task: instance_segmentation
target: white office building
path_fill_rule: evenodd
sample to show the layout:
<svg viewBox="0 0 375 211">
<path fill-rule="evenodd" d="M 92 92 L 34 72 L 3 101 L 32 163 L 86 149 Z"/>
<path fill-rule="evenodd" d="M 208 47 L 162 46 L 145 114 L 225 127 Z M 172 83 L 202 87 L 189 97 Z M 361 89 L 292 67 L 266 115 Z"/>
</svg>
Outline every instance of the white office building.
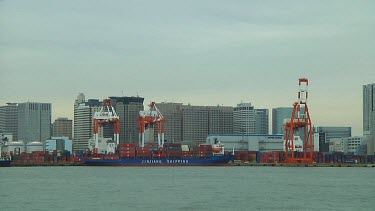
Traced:
<svg viewBox="0 0 375 211">
<path fill-rule="evenodd" d="M 255 134 L 256 132 L 256 126 L 255 111 L 254 106 L 251 105 L 251 103 L 241 103 L 236 105 L 238 106 L 234 108 L 233 113 L 233 133 L 236 134 Z"/>
<path fill-rule="evenodd" d="M 87 101 L 85 101 L 85 97 L 82 93 L 77 96 L 74 106 L 74 129 L 73 146 L 74 150 L 83 150 L 89 148 L 89 139 L 92 138 L 93 130 L 93 118 L 94 112 L 99 111 L 101 106 L 101 102 L 96 99 L 90 99 Z"/>
</svg>

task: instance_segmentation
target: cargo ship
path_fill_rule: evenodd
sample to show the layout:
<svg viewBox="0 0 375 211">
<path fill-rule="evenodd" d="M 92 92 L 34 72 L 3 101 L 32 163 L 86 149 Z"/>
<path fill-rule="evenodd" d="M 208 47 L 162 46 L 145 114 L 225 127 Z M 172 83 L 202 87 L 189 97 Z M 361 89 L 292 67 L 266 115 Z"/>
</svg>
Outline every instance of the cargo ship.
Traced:
<svg viewBox="0 0 375 211">
<path fill-rule="evenodd" d="M 136 158 L 132 159 L 132 158 L 111 159 L 107 160 L 103 159 L 97 159 L 93 158 L 88 160 L 85 160 L 85 164 L 89 166 L 213 166 L 228 165 L 229 161 L 231 160 L 229 156 L 215 156 L 208 158 Z"/>
<path fill-rule="evenodd" d="M 180 144 L 164 144 L 163 147 L 152 146 L 144 147 L 137 147 L 133 144 L 120 144 L 116 153 L 114 154 L 94 154 L 91 156 L 84 159 L 84 164 L 90 166 L 219 166 L 228 165 L 233 159 L 234 153 L 225 153 L 223 145 L 219 144 L 213 145 L 201 145 L 196 147 L 191 150 Z"/>
<path fill-rule="evenodd" d="M 125 143 L 119 144 L 119 117 L 113 108 L 111 99 L 105 99 L 100 110 L 94 113 L 93 138 L 89 140 L 89 148 L 93 155 L 84 157 L 84 164 L 92 166 L 210 166 L 227 165 L 232 159 L 235 153 L 224 153 L 224 146 L 217 141 L 213 144 L 203 144 L 190 149 L 188 145 L 183 145 L 180 143 L 165 143 L 164 134 L 164 124 L 165 120 L 163 116 L 156 106 L 155 102 L 151 102 L 149 111 L 140 111 L 137 119 L 139 132 L 139 142 L 138 147 L 133 143 Z M 145 147 L 145 130 L 154 127 L 158 127 L 157 143 L 147 143 Z M 99 137 L 99 130 L 106 124 L 113 124 L 114 129 L 113 140 L 110 138 Z"/>
</svg>

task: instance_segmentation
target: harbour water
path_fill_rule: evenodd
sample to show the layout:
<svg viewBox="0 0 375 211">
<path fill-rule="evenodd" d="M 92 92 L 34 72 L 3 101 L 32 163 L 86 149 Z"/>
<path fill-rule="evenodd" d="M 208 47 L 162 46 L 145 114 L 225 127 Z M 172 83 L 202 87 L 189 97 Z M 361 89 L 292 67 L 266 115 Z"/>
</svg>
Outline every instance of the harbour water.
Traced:
<svg viewBox="0 0 375 211">
<path fill-rule="evenodd" d="M 375 210 L 375 184 L 374 180 L 375 168 L 327 168 L 301 167 L 297 168 L 283 167 L 13 167 L 0 169 L 0 202 L 1 210 L 125 210 Z"/>
</svg>

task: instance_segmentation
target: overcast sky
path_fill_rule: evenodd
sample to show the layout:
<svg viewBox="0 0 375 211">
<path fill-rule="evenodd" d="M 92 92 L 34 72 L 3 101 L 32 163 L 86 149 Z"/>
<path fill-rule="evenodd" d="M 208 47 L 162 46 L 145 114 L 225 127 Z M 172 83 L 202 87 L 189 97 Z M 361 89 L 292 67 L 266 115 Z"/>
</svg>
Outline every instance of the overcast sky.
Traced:
<svg viewBox="0 0 375 211">
<path fill-rule="evenodd" d="M 313 124 L 317 126 L 353 126 L 353 135 L 362 135 L 362 84 L 375 83 L 375 1 L 262 1 L 221 1 L 217 0 L 209 1 L 146 1 L 70 0 L 58 1 L 0 0 L 0 105 L 10 102 L 49 102 L 53 104 L 52 118 L 63 117 L 73 118 L 73 103 L 78 93 L 84 93 L 86 97 L 102 99 L 111 96 L 140 96 L 145 98 L 145 102 L 156 101 L 180 102 L 195 105 L 222 105 L 233 106 L 241 102 L 250 102 L 257 108 L 269 108 L 291 106 L 297 100 L 298 78 L 307 77 L 310 81 L 308 102 Z"/>
</svg>

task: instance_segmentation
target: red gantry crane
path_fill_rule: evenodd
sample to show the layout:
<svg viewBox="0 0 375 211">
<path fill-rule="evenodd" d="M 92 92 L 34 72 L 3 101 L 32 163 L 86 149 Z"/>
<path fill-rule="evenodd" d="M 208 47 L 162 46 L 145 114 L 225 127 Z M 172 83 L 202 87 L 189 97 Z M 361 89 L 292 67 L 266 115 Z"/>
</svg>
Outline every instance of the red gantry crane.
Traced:
<svg viewBox="0 0 375 211">
<path fill-rule="evenodd" d="M 308 92 L 308 78 L 300 78 L 299 83 L 298 102 L 295 101 L 292 114 L 290 121 L 286 122 L 285 127 L 285 162 L 288 163 L 313 163 L 313 151 L 312 124 L 307 104 Z M 299 129 L 303 129 L 303 154 L 297 158 L 295 155 L 295 147 L 294 143 L 295 139 L 295 134 Z"/>
<path fill-rule="evenodd" d="M 155 102 L 150 102 L 152 103 L 148 106 L 151 108 L 147 111 L 143 112 L 141 111 L 138 119 L 139 139 L 139 145 L 140 147 L 144 147 L 145 139 L 145 132 L 146 126 L 151 127 L 155 124 L 157 124 L 158 142 L 158 147 L 162 147 L 164 144 L 164 123 L 165 121 L 163 116 L 156 106 Z"/>
<path fill-rule="evenodd" d="M 113 108 L 111 99 L 104 99 L 102 103 L 102 106 L 99 112 L 95 112 L 93 120 L 94 132 L 94 143 L 95 141 L 94 153 L 98 154 L 98 141 L 99 137 L 98 133 L 99 131 L 99 127 L 101 127 L 106 123 L 115 125 L 114 126 L 114 140 L 112 140 L 116 143 L 116 147 L 119 143 L 119 132 L 120 126 L 119 117 L 116 113 L 114 108 Z"/>
</svg>

